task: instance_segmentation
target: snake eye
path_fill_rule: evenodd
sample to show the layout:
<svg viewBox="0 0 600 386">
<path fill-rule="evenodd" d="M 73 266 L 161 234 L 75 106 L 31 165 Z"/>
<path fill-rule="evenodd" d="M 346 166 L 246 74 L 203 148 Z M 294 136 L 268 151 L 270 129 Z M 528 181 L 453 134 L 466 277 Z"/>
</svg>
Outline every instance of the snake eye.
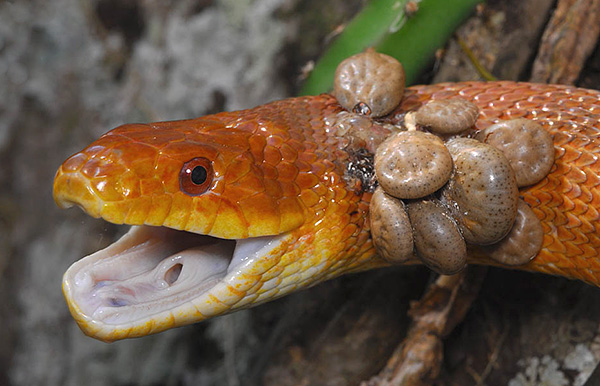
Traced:
<svg viewBox="0 0 600 386">
<path fill-rule="evenodd" d="M 198 157 L 192 159 L 184 164 L 179 174 L 180 186 L 182 191 L 191 196 L 195 196 L 200 195 L 207 191 L 211 184 L 213 176 L 212 163 L 211 161 L 203 157 Z"/>
</svg>

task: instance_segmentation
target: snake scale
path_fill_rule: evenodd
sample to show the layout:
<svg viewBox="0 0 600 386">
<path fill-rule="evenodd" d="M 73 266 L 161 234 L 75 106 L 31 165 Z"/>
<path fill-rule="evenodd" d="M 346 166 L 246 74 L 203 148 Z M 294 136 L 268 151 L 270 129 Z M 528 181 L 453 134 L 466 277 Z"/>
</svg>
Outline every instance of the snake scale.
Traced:
<svg viewBox="0 0 600 386">
<path fill-rule="evenodd" d="M 326 94 L 278 101 L 247 110 L 223 113 L 190 120 L 145 124 L 130 124 L 116 128 L 64 162 L 57 173 L 54 185 L 54 198 L 60 207 L 80 206 L 89 214 L 117 224 L 140 225 L 111 247 L 81 260 L 65 274 L 64 291 L 72 313 L 86 334 L 108 341 L 151 334 L 264 302 L 346 273 L 386 266 L 386 262 L 377 256 L 369 230 L 369 191 L 358 189 L 344 177 L 351 155 L 344 149 L 343 138 L 335 135 L 327 119 L 343 110 L 332 96 Z M 473 101 L 481 110 L 476 126 L 481 129 L 500 120 L 522 117 L 538 121 L 554 138 L 556 160 L 549 175 L 535 185 L 520 190 L 520 195 L 543 223 L 544 238 L 542 250 L 531 262 L 517 268 L 580 280 L 600 286 L 600 235 L 599 212 L 600 92 L 568 86 L 507 82 L 467 82 L 408 87 L 400 106 L 390 115 L 400 119 L 429 100 L 458 96 Z M 197 258 L 166 246 L 162 256 L 145 261 L 136 254 L 156 240 L 175 240 L 194 252 L 195 240 L 163 227 L 211 236 L 200 239 L 203 246 L 224 245 L 225 264 L 215 257 L 211 273 L 189 285 L 184 283 L 204 268 Z M 207 180 L 202 186 L 190 185 L 184 166 L 191 162 L 206 164 Z M 476 247 L 469 252 L 469 263 L 497 265 Z"/>
</svg>

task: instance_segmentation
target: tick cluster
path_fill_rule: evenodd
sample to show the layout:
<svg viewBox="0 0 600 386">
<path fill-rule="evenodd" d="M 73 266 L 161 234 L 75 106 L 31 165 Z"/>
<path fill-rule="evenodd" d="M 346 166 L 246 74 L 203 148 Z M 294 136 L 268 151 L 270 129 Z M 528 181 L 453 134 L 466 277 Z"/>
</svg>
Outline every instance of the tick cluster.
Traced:
<svg viewBox="0 0 600 386">
<path fill-rule="evenodd" d="M 404 126 L 380 131 L 381 124 L 372 120 L 391 113 L 402 101 L 405 77 L 402 65 L 391 57 L 368 50 L 345 60 L 339 66 L 335 74 L 334 95 L 347 112 L 340 114 L 338 135 L 351 135 L 369 139 L 366 148 L 374 153 L 374 168 L 378 185 L 373 194 L 370 205 L 371 232 L 375 246 L 382 257 L 392 263 L 403 263 L 414 259 L 415 254 L 425 265 L 442 274 L 453 274 L 467 266 L 467 244 L 484 246 L 489 256 L 501 264 L 516 265 L 527 263 L 539 253 L 543 239 L 541 223 L 529 206 L 519 198 L 519 188 L 537 183 L 547 175 L 554 162 L 554 147 L 551 135 L 538 123 L 525 119 L 502 121 L 479 131 L 473 130 L 479 114 L 479 108 L 470 101 L 459 98 L 432 100 L 404 117 Z M 378 131 L 365 134 L 365 127 Z"/>
</svg>

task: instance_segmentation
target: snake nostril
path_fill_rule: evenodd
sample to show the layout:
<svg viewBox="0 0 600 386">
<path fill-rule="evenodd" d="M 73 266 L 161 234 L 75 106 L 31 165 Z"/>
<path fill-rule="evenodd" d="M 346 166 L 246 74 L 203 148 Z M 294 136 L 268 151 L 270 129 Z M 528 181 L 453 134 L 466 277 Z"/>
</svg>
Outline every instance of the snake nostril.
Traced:
<svg viewBox="0 0 600 386">
<path fill-rule="evenodd" d="M 169 284 L 167 285 L 172 285 L 176 282 L 179 277 L 181 273 L 183 266 L 182 264 L 178 263 L 173 266 L 166 271 L 164 279 Z"/>
</svg>

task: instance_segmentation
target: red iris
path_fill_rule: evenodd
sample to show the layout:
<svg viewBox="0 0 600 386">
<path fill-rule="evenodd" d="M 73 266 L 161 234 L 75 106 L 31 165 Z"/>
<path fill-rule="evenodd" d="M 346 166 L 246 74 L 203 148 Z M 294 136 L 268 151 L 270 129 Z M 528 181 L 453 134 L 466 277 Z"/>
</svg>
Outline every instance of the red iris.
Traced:
<svg viewBox="0 0 600 386">
<path fill-rule="evenodd" d="M 208 190 L 212 182 L 213 176 L 212 162 L 206 158 L 202 157 L 196 157 L 185 163 L 181 169 L 179 177 L 181 190 L 191 196 L 197 196 L 202 194 Z"/>
</svg>

